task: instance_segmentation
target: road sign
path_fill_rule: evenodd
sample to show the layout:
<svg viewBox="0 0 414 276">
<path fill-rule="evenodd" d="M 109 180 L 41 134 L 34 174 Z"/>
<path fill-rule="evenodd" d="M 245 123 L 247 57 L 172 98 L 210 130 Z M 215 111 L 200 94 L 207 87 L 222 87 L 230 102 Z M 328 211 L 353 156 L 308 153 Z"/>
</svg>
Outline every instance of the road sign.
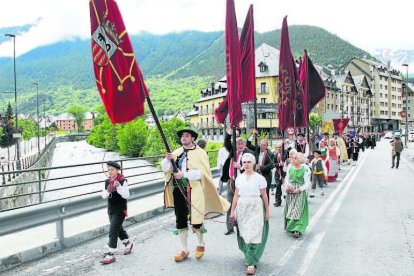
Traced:
<svg viewBox="0 0 414 276">
<path fill-rule="evenodd" d="M 13 136 L 13 138 L 21 138 L 22 134 L 21 136 L 21 133 L 14 133 Z"/>
</svg>

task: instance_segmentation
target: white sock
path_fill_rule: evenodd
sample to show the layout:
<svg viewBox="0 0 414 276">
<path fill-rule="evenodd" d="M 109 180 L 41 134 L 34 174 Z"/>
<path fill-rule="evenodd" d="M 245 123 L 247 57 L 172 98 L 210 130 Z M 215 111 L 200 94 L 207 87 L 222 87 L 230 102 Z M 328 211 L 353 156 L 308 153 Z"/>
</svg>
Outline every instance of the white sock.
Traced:
<svg viewBox="0 0 414 276">
<path fill-rule="evenodd" d="M 179 236 L 182 248 L 183 251 L 188 252 L 187 238 L 188 236 L 188 229 L 181 229 L 183 230 L 179 230 Z"/>
<path fill-rule="evenodd" d="M 204 233 L 202 233 L 202 229 L 201 229 L 197 231 L 196 234 L 198 239 L 199 245 L 199 246 L 203 246 L 203 248 L 205 244 L 203 238 Z"/>
<path fill-rule="evenodd" d="M 126 246 L 129 242 L 129 239 L 125 239 L 123 240 L 120 241 Z"/>
</svg>

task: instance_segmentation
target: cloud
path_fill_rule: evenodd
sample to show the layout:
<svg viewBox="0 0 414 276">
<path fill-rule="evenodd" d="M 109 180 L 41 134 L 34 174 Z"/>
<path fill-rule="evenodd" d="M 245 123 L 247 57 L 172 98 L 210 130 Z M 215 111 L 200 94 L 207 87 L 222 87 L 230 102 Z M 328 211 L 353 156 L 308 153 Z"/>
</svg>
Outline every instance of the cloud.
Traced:
<svg viewBox="0 0 414 276">
<path fill-rule="evenodd" d="M 390 48 L 395 49 L 414 48 L 414 42 L 409 35 L 409 28 L 412 24 L 410 10 L 402 8 L 407 4 L 402 0 L 394 0 L 391 5 L 374 4 L 370 1 L 350 0 L 339 8 L 330 1 L 326 0 L 292 0 L 281 5 L 277 0 L 235 0 L 239 28 L 243 23 L 250 3 L 254 4 L 255 24 L 256 31 L 263 32 L 280 28 L 284 16 L 288 14 L 288 21 L 289 25 L 301 24 L 318 26 L 365 50 L 370 50 L 376 48 Z M 9 0 L 2 4 L 2 14 L 0 18 L 0 28 L 14 26 L 21 26 L 27 24 L 35 24 L 29 31 L 16 37 L 16 50 L 18 55 L 26 52 L 36 47 L 78 37 L 86 39 L 90 36 L 89 0 Z M 225 12 L 225 0 L 117 0 L 128 31 L 133 34 L 145 31 L 157 34 L 162 34 L 187 30 L 214 31 L 224 30 Z M 8 40 L 0 44 L 0 56 L 12 56 L 12 42 Z"/>
</svg>

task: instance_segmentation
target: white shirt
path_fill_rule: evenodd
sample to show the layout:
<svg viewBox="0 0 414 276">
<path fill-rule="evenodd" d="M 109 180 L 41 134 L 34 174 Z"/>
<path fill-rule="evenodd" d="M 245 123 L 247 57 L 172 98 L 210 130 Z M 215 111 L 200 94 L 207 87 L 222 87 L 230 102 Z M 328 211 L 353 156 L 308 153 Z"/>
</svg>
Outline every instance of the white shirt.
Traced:
<svg viewBox="0 0 414 276">
<path fill-rule="evenodd" d="M 306 171 L 304 175 L 304 184 L 298 188 L 302 191 L 304 191 L 311 187 L 311 183 L 310 179 L 311 173 L 309 166 L 305 164 L 302 164 L 300 165 L 306 169 Z M 288 185 L 290 185 L 289 181 L 290 177 L 289 171 L 292 166 L 292 162 L 291 164 L 290 162 L 286 169 L 284 168 L 285 172 L 286 171 L 285 182 Z"/>
<path fill-rule="evenodd" d="M 265 178 L 261 175 L 255 172 L 254 173 L 254 174 L 250 176 L 249 180 L 247 182 L 247 174 L 245 173 L 242 174 L 237 177 L 236 180 L 235 184 L 239 191 L 239 196 L 243 197 L 244 196 L 260 196 L 260 189 L 263 189 L 267 187 L 267 183 Z"/>
<path fill-rule="evenodd" d="M 125 180 L 122 185 L 119 185 L 116 189 L 118 194 L 121 195 L 122 198 L 127 199 L 130 195 L 129 189 L 128 187 L 128 183 L 126 179 Z M 110 194 L 106 189 L 103 189 L 101 193 L 101 197 L 104 199 L 108 198 Z"/>
<path fill-rule="evenodd" d="M 200 170 L 190 170 L 186 171 L 187 166 L 186 163 L 187 159 L 185 157 L 182 163 L 181 168 L 179 168 L 183 173 L 183 177 L 188 179 L 189 180 L 200 180 L 201 178 L 201 174 Z M 171 161 L 170 161 L 165 158 L 161 161 L 161 166 L 164 173 L 166 173 L 173 169 L 172 168 Z"/>
<path fill-rule="evenodd" d="M 220 149 L 218 153 L 217 162 L 217 167 L 223 167 L 225 162 L 227 159 L 229 155 L 229 153 L 225 147 L 224 147 L 220 148 Z"/>
</svg>

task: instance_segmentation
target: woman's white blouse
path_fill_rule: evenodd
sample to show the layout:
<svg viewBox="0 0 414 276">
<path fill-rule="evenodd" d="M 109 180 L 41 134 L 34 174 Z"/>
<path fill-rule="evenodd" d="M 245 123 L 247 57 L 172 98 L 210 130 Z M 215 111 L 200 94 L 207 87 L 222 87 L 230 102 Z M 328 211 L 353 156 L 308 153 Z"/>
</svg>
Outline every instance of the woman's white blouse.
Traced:
<svg viewBox="0 0 414 276">
<path fill-rule="evenodd" d="M 247 174 L 245 173 L 239 175 L 236 179 L 235 185 L 239 190 L 239 196 L 243 197 L 244 196 L 260 196 L 260 189 L 263 189 L 267 187 L 267 183 L 265 178 L 261 175 L 255 172 L 254 174 L 250 176 L 249 180 L 247 182 Z"/>
</svg>

